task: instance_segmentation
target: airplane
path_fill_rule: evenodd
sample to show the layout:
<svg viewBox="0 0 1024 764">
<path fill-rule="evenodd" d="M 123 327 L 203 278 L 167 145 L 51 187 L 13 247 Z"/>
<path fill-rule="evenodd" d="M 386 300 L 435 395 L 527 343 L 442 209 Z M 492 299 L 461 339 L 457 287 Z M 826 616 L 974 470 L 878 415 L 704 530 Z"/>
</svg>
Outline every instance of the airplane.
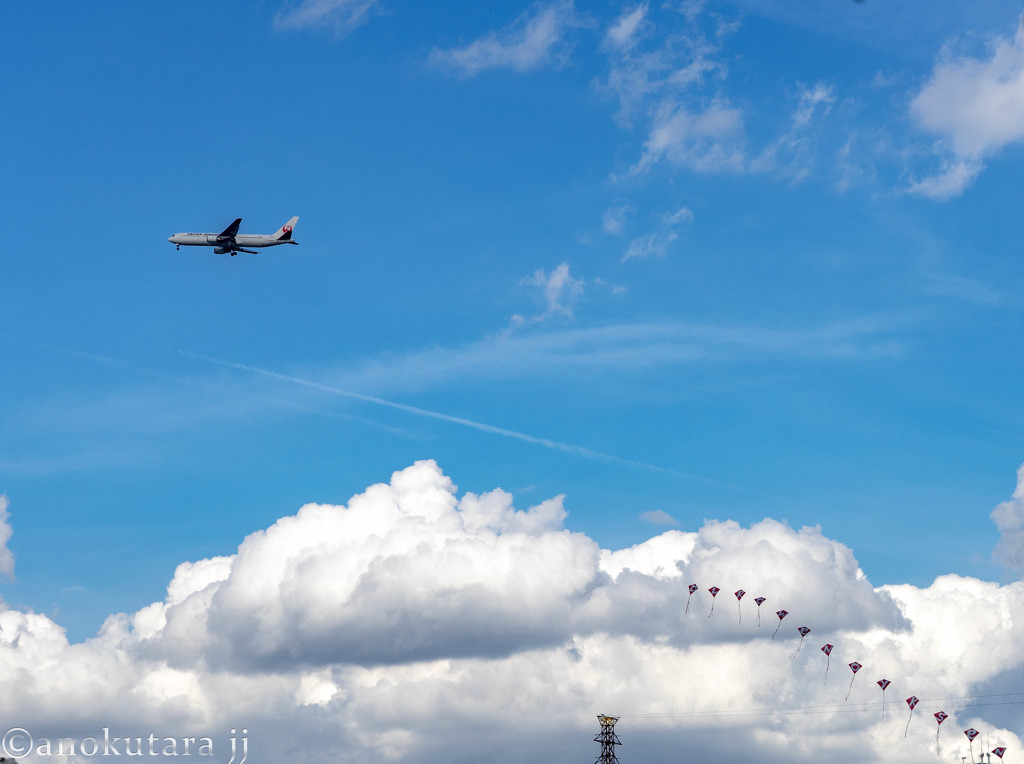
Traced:
<svg viewBox="0 0 1024 764">
<path fill-rule="evenodd" d="M 243 247 L 261 248 L 286 244 L 298 244 L 291 237 L 299 216 L 294 216 L 274 233 L 269 235 L 237 235 L 242 218 L 237 219 L 220 234 L 208 233 L 177 233 L 168 238 L 169 242 L 176 244 L 178 250 L 182 246 L 214 246 L 214 254 L 229 254 L 234 257 L 238 251 L 256 255 L 256 252 Z"/>
</svg>

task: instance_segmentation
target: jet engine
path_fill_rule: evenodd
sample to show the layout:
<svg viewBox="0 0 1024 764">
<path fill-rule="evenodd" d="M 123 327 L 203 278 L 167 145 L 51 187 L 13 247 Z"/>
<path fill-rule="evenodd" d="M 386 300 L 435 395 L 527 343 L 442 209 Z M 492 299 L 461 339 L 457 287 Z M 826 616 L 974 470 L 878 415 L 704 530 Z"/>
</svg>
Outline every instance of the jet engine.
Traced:
<svg viewBox="0 0 1024 764">
<path fill-rule="evenodd" d="M 214 254 L 226 254 L 230 252 L 230 248 L 226 247 L 214 247 Z"/>
</svg>

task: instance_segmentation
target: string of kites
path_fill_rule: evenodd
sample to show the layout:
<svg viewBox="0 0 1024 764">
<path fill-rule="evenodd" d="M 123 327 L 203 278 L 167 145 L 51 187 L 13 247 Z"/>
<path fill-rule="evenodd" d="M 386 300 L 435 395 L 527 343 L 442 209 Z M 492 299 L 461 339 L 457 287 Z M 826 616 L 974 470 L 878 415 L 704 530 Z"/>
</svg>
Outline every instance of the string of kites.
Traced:
<svg viewBox="0 0 1024 764">
<path fill-rule="evenodd" d="M 942 723 L 948 718 L 948 714 L 941 710 L 933 714 L 937 723 L 936 736 L 936 754 L 941 756 L 941 749 L 939 735 Z M 834 648 L 833 644 L 826 643 L 820 648 L 826 657 L 826 664 L 823 683 L 827 684 L 831 654 Z M 910 712 L 905 732 L 906 737 L 919 699 L 912 695 L 905 700 Z M 848 664 L 852 674 L 850 684 L 845 700 L 848 700 L 857 674 L 863 667 L 861 663 L 854 661 Z M 796 628 L 800 635 L 800 640 L 796 649 L 791 657 L 795 657 L 801 652 L 804 640 L 812 630 L 806 626 Z M 884 719 L 885 709 L 885 691 L 892 682 L 884 678 L 875 682 L 882 690 L 882 713 Z M 973 740 L 980 734 L 978 730 L 970 728 L 963 731 L 970 743 L 971 757 L 973 762 Z M 783 619 L 790 613 L 783 609 L 775 612 L 779 622 L 771 637 L 773 641 L 781 627 Z M 741 602 L 746 593 L 742 588 L 733 593 L 738 602 L 739 623 L 742 623 L 742 613 Z M 712 606 L 707 618 L 712 616 L 717 596 L 721 589 L 713 585 L 708 590 L 712 597 Z M 761 624 L 761 606 L 767 599 L 760 596 L 753 599 L 757 606 L 757 627 Z M 700 588 L 695 584 L 690 584 L 686 607 L 683 613 L 688 613 L 691 597 Z M 1007 749 L 1002 745 L 990 751 L 1002 760 Z"/>
</svg>

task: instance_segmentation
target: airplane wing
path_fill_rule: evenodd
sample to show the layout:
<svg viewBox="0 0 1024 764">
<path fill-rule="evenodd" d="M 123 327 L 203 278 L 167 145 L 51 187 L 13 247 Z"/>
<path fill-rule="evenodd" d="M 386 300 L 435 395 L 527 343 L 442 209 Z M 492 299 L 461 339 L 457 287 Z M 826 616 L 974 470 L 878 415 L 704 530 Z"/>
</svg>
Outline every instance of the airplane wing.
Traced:
<svg viewBox="0 0 1024 764">
<path fill-rule="evenodd" d="M 236 236 L 238 232 L 242 218 L 238 218 L 221 233 L 218 237 L 228 237 L 232 238 Z"/>
</svg>

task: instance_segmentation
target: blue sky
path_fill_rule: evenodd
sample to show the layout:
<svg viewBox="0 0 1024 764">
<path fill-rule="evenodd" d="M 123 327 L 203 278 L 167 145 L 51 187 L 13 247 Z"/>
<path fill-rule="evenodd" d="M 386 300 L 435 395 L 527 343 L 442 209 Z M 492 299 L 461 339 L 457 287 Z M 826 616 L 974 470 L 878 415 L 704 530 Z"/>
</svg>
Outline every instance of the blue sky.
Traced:
<svg viewBox="0 0 1024 764">
<path fill-rule="evenodd" d="M 0 714 L 34 729 L 80 737 L 110 724 L 184 734 L 249 725 L 258 761 L 328 762 L 343 745 L 356 761 L 477 761 L 592 757 L 593 713 L 623 713 L 636 760 L 732 758 L 846 763 L 913 761 L 934 748 L 934 730 L 849 715 L 845 726 L 797 718 L 729 721 L 729 709 L 835 704 L 811 649 L 792 662 L 728 602 L 706 619 L 708 584 L 763 594 L 836 646 L 835 665 L 856 659 L 937 708 L 1019 750 L 1020 712 L 964 701 L 1021 687 L 1024 589 L 1024 439 L 1019 175 L 1024 167 L 1024 45 L 1018 0 L 987 3 L 757 0 L 584 3 L 561 1 L 426 4 L 386 0 L 268 0 L 255 2 L 25 4 L 0 32 L 5 233 L 0 254 L 0 687 L 31 677 L 21 696 L 0 695 Z M 269 233 L 296 214 L 299 245 L 231 258 L 166 242 L 177 231 L 219 231 L 241 215 L 243 233 Z M 720 736 L 677 736 L 695 689 Z M 703 587 L 688 620 L 680 615 L 692 580 Z"/>
<path fill-rule="evenodd" d="M 1014 40 L 1017 4 L 778 3 L 749 1 L 700 5 L 452 4 L 442 9 L 403 3 L 186 3 L 127 11 L 113 4 L 25 7 L 4 35 L 5 238 L 2 258 L 0 488 L 10 499 L 18 576 L 3 589 L 7 602 L 55 615 L 77 640 L 91 635 L 106 615 L 154 600 L 179 561 L 229 553 L 243 536 L 308 501 L 337 502 L 423 457 L 435 459 L 463 490 L 509 489 L 524 505 L 565 493 L 569 526 L 616 550 L 663 531 L 642 519 L 657 509 L 685 528 L 712 517 L 749 524 L 767 516 L 815 526 L 852 547 L 872 582 L 926 584 L 942 572 L 1000 578 L 990 555 L 998 534 L 988 512 L 1011 493 L 1024 446 L 1018 401 L 1021 259 L 1017 203 L 1023 129 L 993 136 L 976 122 L 950 123 L 926 110 L 944 65 L 998 66 L 997 46 Z M 218 230 L 240 215 L 244 232 L 270 232 L 295 213 L 299 247 L 234 258 L 170 247 L 165 237 L 181 230 Z M 572 446 L 562 449 L 325 390 L 351 392 Z M 315 383 L 318 389 L 240 366 Z M 955 86 L 933 98 L 967 97 Z"/>
</svg>

